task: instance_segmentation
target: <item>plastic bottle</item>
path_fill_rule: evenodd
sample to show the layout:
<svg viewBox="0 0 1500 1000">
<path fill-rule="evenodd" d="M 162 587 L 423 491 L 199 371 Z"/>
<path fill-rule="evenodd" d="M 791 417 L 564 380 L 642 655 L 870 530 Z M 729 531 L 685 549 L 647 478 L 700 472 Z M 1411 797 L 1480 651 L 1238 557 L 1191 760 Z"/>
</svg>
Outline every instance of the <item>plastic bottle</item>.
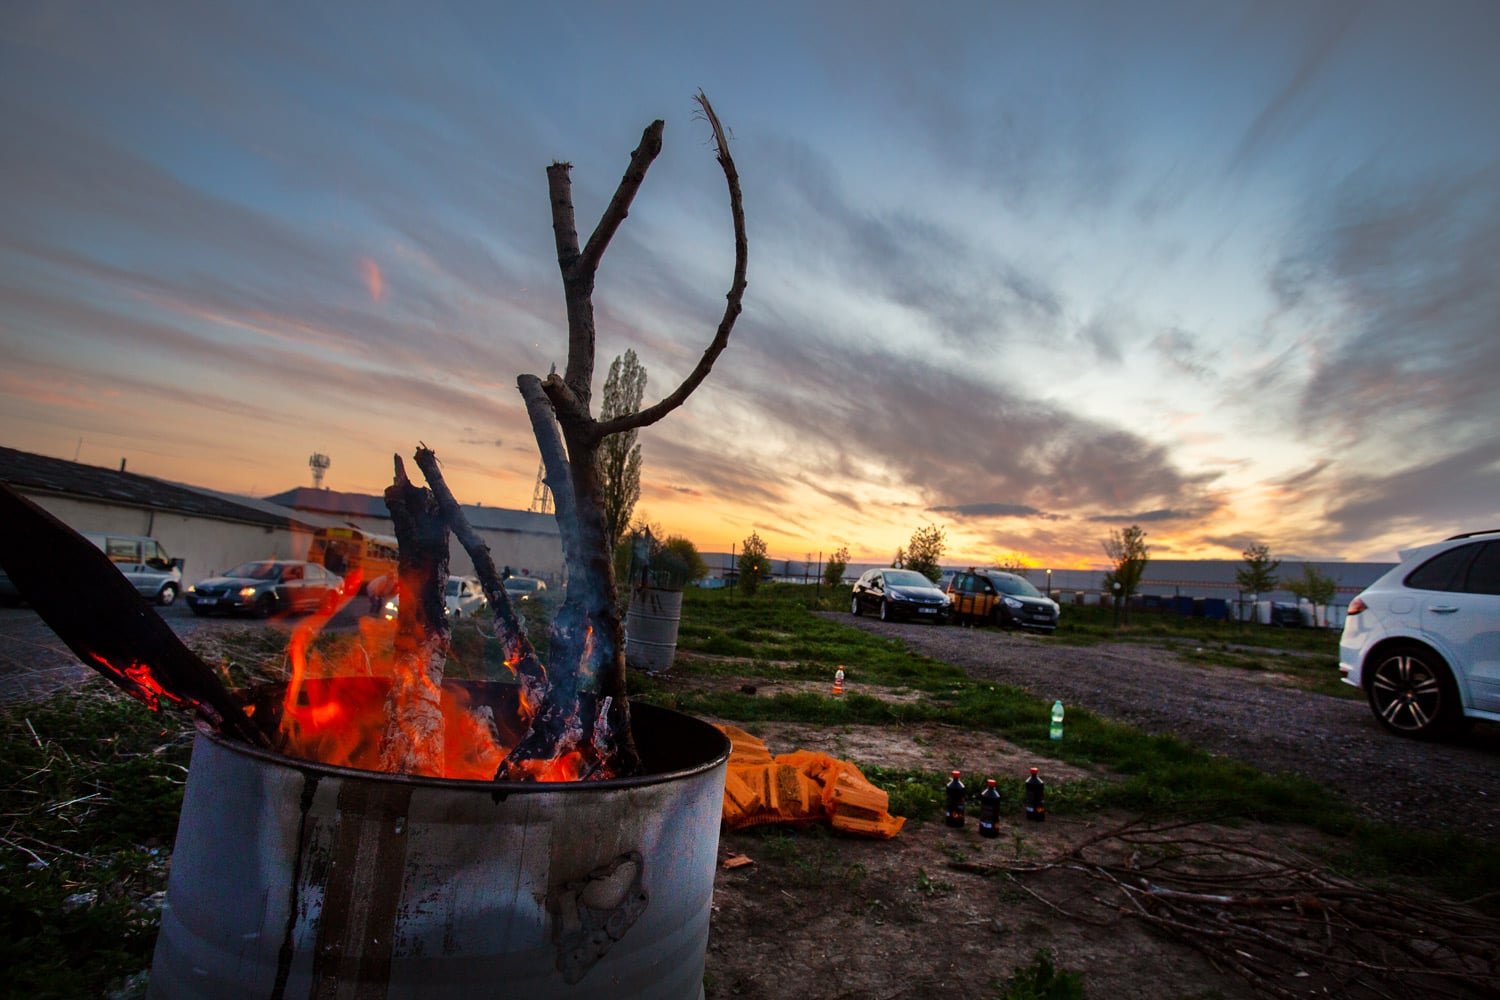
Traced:
<svg viewBox="0 0 1500 1000">
<path fill-rule="evenodd" d="M 996 779 L 987 779 L 986 786 L 980 797 L 980 802 L 978 828 L 981 836 L 989 838 L 995 838 L 999 836 L 998 825 L 1001 797 L 996 788 Z"/>
<path fill-rule="evenodd" d="M 1060 700 L 1056 700 L 1052 706 L 1051 715 L 1050 738 L 1054 740 L 1062 740 L 1063 732 L 1064 705 Z"/>
<path fill-rule="evenodd" d="M 1040 779 L 1038 769 L 1034 767 L 1030 769 L 1030 775 L 1025 783 L 1025 813 L 1028 820 L 1040 822 L 1045 820 L 1046 811 L 1044 798 L 1045 792 L 1044 782 Z"/>
<path fill-rule="evenodd" d="M 835 672 L 832 690 L 833 695 L 840 696 L 844 693 L 844 687 L 845 673 L 843 667 L 839 666 Z"/>
<path fill-rule="evenodd" d="M 946 789 L 945 824 L 950 827 L 963 827 L 965 820 L 965 787 L 960 778 L 960 770 L 952 770 L 952 779 Z"/>
</svg>

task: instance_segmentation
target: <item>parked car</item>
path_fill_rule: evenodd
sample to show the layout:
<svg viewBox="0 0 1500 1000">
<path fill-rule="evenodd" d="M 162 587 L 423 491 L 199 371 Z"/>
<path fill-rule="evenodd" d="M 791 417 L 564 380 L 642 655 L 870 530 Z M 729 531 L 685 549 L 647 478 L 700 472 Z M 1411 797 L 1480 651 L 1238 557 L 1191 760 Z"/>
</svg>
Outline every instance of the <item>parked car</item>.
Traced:
<svg viewBox="0 0 1500 1000">
<path fill-rule="evenodd" d="M 1458 732 L 1472 719 L 1500 720 L 1500 529 L 1463 534 L 1401 553 L 1401 563 L 1365 589 L 1349 605 L 1340 643 L 1340 669 L 1344 682 L 1363 690 L 1378 722 L 1396 735 L 1435 740 Z"/>
<path fill-rule="evenodd" d="M 503 586 L 513 601 L 526 601 L 539 598 L 547 591 L 546 582 L 536 578 L 512 576 L 503 582 Z"/>
<path fill-rule="evenodd" d="M 918 619 L 944 623 L 950 619 L 951 605 L 948 596 L 923 574 L 912 570 L 889 568 L 879 568 L 866 571 L 855 583 L 852 590 L 851 613 L 857 616 L 869 610 L 877 613 L 881 620 Z"/>
<path fill-rule="evenodd" d="M 445 598 L 448 615 L 453 618 L 471 617 L 485 608 L 487 603 L 481 583 L 475 576 L 449 576 L 445 588 Z"/>
<path fill-rule="evenodd" d="M 206 579 L 190 587 L 185 595 L 190 608 L 195 615 L 215 613 L 245 613 L 265 617 L 278 612 L 332 610 L 342 588 L 342 578 L 316 563 L 292 560 L 260 560 L 245 563 L 217 576 Z"/>
<path fill-rule="evenodd" d="M 990 622 L 1001 627 L 1018 627 L 1047 632 L 1055 631 L 1060 619 L 1060 608 L 1057 602 L 1044 595 L 1027 580 L 1015 574 L 997 570 L 971 570 L 956 573 L 948 586 L 948 594 L 952 601 L 955 621 L 974 623 Z"/>
<path fill-rule="evenodd" d="M 452 619 L 472 617 L 488 605 L 480 582 L 476 577 L 449 575 L 445 585 L 445 614 Z M 383 603 L 381 612 L 386 619 L 395 619 L 399 613 L 399 593 L 393 593 Z"/>
</svg>

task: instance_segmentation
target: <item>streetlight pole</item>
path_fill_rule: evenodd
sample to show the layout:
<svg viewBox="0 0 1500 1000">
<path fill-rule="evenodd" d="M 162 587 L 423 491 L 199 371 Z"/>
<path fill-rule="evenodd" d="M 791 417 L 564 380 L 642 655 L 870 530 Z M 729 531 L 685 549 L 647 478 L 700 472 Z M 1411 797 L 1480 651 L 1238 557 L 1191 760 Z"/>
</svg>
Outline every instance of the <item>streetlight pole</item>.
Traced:
<svg viewBox="0 0 1500 1000">
<path fill-rule="evenodd" d="M 1051 581 L 1052 577 L 1052 571 L 1049 567 L 1046 571 L 1047 593 L 1048 598 L 1053 598 L 1053 596 Z"/>
<path fill-rule="evenodd" d="M 1113 585 L 1115 612 L 1115 626 L 1118 630 L 1121 622 L 1121 585 L 1119 581 L 1115 581 Z"/>
</svg>

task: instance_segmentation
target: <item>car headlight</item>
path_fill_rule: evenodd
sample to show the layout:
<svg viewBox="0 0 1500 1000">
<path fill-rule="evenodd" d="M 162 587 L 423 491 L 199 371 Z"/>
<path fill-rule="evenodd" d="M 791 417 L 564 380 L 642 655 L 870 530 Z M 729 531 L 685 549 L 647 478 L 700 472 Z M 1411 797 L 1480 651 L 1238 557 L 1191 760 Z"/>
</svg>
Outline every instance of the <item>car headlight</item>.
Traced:
<svg viewBox="0 0 1500 1000">
<path fill-rule="evenodd" d="M 1023 603 L 1019 600 L 1013 597 L 1008 596 L 1003 599 L 1006 606 L 1013 609 L 1020 609 L 1023 607 Z"/>
<path fill-rule="evenodd" d="M 238 593 L 240 597 L 250 597 L 255 596 L 258 591 L 258 588 L 253 586 L 247 586 L 240 589 Z"/>
</svg>

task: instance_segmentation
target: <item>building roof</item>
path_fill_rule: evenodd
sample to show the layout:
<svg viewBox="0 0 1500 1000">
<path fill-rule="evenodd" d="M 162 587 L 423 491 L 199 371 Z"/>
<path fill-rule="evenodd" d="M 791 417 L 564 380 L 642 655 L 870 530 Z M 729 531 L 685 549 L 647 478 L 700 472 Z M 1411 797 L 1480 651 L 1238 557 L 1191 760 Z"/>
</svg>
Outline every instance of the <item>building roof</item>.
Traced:
<svg viewBox="0 0 1500 1000">
<path fill-rule="evenodd" d="M 318 488 L 298 487 L 266 498 L 267 502 L 302 511 L 334 517 L 363 517 L 388 519 L 390 514 L 383 497 Z M 553 515 L 463 503 L 461 507 L 472 528 L 480 530 L 559 536 L 559 529 Z"/>
<path fill-rule="evenodd" d="M 291 510 L 264 508 L 227 495 L 200 490 L 134 473 L 86 465 L 66 460 L 0 447 L 0 480 L 22 491 L 139 508 L 189 514 L 236 522 L 275 527 L 306 522 Z"/>
</svg>

